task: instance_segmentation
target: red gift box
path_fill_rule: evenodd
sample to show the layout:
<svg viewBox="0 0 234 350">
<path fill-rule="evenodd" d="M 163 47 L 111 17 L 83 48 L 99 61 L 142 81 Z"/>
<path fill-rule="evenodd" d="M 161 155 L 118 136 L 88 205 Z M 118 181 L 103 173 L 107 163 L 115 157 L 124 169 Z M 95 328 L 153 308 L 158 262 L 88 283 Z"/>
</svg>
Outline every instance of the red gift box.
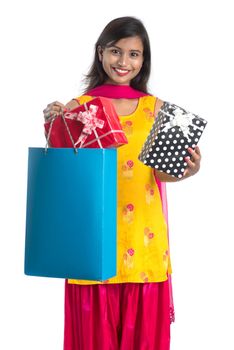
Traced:
<svg viewBox="0 0 234 350">
<path fill-rule="evenodd" d="M 91 100 L 66 113 L 62 116 L 59 116 L 52 120 L 44 124 L 45 130 L 49 143 L 53 147 L 72 147 L 83 148 L 87 147 L 92 148 L 106 148 L 117 147 L 122 145 L 128 143 L 127 139 L 122 129 L 118 116 L 110 99 L 99 97 Z"/>
</svg>

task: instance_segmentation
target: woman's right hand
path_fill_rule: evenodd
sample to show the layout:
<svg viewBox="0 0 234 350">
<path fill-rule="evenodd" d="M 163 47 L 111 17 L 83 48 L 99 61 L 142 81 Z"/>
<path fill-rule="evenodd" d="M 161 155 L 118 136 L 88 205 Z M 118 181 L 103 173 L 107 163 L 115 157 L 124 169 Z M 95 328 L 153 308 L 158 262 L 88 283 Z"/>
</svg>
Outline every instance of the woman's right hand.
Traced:
<svg viewBox="0 0 234 350">
<path fill-rule="evenodd" d="M 45 122 L 49 121 L 53 118 L 63 114 L 67 110 L 66 106 L 61 103 L 57 101 L 54 102 L 49 104 L 48 104 L 46 108 L 43 111 Z"/>
</svg>

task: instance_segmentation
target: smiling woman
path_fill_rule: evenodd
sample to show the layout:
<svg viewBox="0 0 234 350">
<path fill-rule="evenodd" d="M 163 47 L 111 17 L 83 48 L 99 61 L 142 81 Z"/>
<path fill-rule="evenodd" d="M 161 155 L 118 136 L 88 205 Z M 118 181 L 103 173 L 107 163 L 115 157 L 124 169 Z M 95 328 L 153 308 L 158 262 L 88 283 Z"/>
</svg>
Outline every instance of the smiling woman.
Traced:
<svg viewBox="0 0 234 350">
<path fill-rule="evenodd" d="M 144 60 L 143 55 L 143 45 L 140 37 L 136 36 L 122 39 L 118 41 L 115 45 L 102 48 L 101 46 L 98 46 L 98 51 L 99 59 L 102 63 L 103 68 L 108 77 L 106 83 L 112 84 L 125 85 L 130 85 L 130 82 L 137 76 L 141 69 Z"/>
<path fill-rule="evenodd" d="M 45 119 L 61 113 L 67 108 L 71 109 L 96 97 L 110 98 L 115 106 L 122 127 L 128 139 L 128 144 L 118 148 L 117 195 L 118 199 L 117 208 L 117 274 L 106 281 L 67 280 L 65 292 L 65 327 L 64 350 L 124 350 L 128 349 L 141 350 L 170 350 L 170 323 L 174 321 L 174 313 L 171 283 L 171 267 L 164 182 L 174 181 L 174 177 L 151 169 L 140 162 L 138 156 L 163 102 L 156 97 L 149 94 L 147 84 L 150 76 L 151 60 L 150 45 L 147 32 L 142 22 L 134 17 L 122 17 L 113 20 L 104 28 L 95 45 L 95 56 L 89 72 L 86 76 L 86 88 L 83 95 L 72 99 L 66 106 L 57 102 L 48 105 L 44 112 Z M 200 166 L 200 151 L 195 149 L 191 151 L 192 158 L 188 161 L 187 173 L 180 180 L 195 174 Z"/>
</svg>

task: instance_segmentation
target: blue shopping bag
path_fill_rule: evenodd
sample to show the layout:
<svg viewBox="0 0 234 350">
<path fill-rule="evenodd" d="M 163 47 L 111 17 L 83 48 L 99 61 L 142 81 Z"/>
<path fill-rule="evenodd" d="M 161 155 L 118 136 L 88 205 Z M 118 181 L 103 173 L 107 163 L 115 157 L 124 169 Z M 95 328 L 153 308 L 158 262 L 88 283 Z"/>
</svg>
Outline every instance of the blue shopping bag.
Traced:
<svg viewBox="0 0 234 350">
<path fill-rule="evenodd" d="M 93 149 L 89 148 L 79 149 L 76 154 L 72 148 L 49 148 L 46 153 L 44 148 L 29 148 L 28 169 L 27 198 L 26 225 L 25 254 L 25 275 L 92 280 L 105 280 L 116 275 L 116 188 L 117 156 L 116 149 Z"/>
</svg>

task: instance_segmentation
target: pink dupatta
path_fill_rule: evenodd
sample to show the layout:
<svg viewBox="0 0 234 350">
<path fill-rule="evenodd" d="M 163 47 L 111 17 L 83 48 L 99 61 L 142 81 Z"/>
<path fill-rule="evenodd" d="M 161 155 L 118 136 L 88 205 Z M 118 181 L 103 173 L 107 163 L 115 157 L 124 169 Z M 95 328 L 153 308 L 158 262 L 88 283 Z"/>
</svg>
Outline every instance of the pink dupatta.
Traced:
<svg viewBox="0 0 234 350">
<path fill-rule="evenodd" d="M 149 95 L 141 91 L 135 89 L 127 85 L 119 85 L 105 84 L 88 91 L 86 94 L 87 95 L 95 97 L 103 97 L 115 99 L 125 98 L 126 99 L 134 99 Z M 163 211 L 168 228 L 168 213 L 167 206 L 166 183 L 160 182 L 155 176 L 155 180 L 159 189 L 160 194 L 161 198 Z M 169 297 L 170 303 L 170 319 L 171 323 L 175 321 L 175 317 L 173 297 L 172 282 L 171 275 L 168 275 L 169 294 L 170 298 Z M 168 243 L 169 241 L 169 228 L 167 232 L 168 236 Z"/>
</svg>

